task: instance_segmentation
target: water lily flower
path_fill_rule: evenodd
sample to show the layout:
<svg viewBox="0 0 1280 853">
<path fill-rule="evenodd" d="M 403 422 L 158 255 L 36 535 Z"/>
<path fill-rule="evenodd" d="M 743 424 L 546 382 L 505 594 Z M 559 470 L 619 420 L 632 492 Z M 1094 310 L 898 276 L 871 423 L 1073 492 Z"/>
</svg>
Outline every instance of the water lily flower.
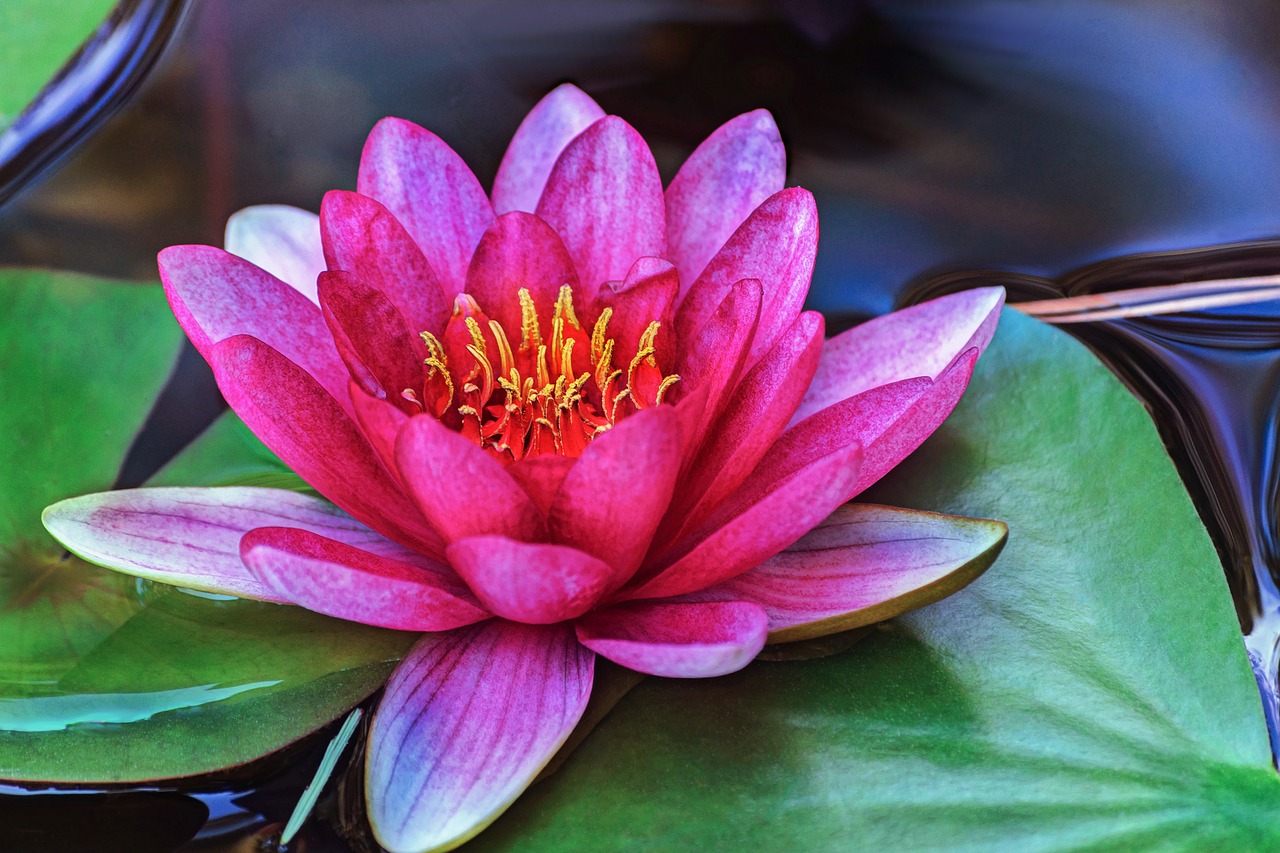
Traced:
<svg viewBox="0 0 1280 853">
<path fill-rule="evenodd" d="M 76 497 L 47 509 L 46 527 L 69 548 L 92 563 L 180 586 L 281 603 L 423 636 L 392 676 L 372 725 L 367 762 L 368 813 L 380 842 L 392 851 L 449 850 L 477 834 L 514 800 L 565 741 L 585 710 L 597 654 L 642 673 L 671 677 L 712 677 L 745 667 L 766 643 L 805 639 L 876 622 L 951 593 L 986 568 L 1006 536 L 1002 524 L 848 502 L 914 450 L 952 411 L 995 327 L 1004 292 L 995 287 L 958 294 L 881 317 L 825 341 L 822 315 L 803 309 L 817 247 L 818 220 L 810 193 L 784 186 L 784 148 L 770 115 L 759 110 L 728 121 L 697 148 L 664 191 L 651 151 L 635 130 L 570 85 L 545 97 L 519 126 L 488 195 L 461 159 L 433 133 L 394 117 L 376 124 L 362 153 L 356 192 L 331 191 L 317 215 L 285 207 L 249 208 L 229 222 L 227 249 L 178 245 L 160 253 L 160 272 L 176 318 L 213 368 L 229 405 L 264 442 L 325 498 L 266 488 L 152 488 Z"/>
</svg>

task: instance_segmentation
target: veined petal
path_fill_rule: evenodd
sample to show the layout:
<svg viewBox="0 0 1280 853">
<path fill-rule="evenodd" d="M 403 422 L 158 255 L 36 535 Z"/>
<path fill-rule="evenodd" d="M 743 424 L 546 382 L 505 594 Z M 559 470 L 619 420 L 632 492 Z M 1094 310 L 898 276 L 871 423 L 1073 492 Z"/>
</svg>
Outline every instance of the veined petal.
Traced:
<svg viewBox="0 0 1280 853">
<path fill-rule="evenodd" d="M 484 606 L 500 617 L 528 624 L 552 624 L 575 618 L 593 607 L 609 590 L 615 572 L 607 563 L 569 546 L 521 542 L 501 536 L 477 536 L 458 540 L 449 546 L 447 553 L 450 562 Z"/>
<path fill-rule="evenodd" d="M 271 450 L 302 478 L 344 510 L 390 538 L 433 555 L 443 554 L 443 542 L 385 471 L 363 434 L 334 398 L 294 364 L 267 345 L 249 336 L 237 336 L 215 345 L 210 358 L 220 389 L 230 406 Z"/>
<path fill-rule="evenodd" d="M 319 291 L 323 315 L 332 332 L 334 342 L 353 379 L 367 394 L 399 406 L 410 405 L 401 396 L 401 391 L 418 389 L 422 383 L 422 365 L 425 349 L 421 339 L 410 330 L 401 314 L 384 294 L 353 272 L 322 272 L 319 283 Z"/>
<path fill-rule="evenodd" d="M 758 206 L 784 187 L 786 167 L 785 150 L 777 127 L 767 110 L 756 110 L 729 120 L 704 140 L 682 166 L 665 193 L 668 230 L 669 256 L 680 270 L 680 278 L 686 291 L 725 242 Z"/>
<path fill-rule="evenodd" d="M 606 308 L 613 309 L 608 326 L 608 335 L 616 341 L 615 362 L 626 366 L 639 350 L 639 342 L 652 320 L 660 323 L 654 343 L 659 363 L 672 364 L 670 355 L 673 332 L 673 310 L 679 287 L 678 273 L 670 262 L 656 258 L 640 258 L 635 261 L 623 282 L 608 282 L 597 291 L 596 308 L 597 316 Z"/>
<path fill-rule="evenodd" d="M 368 395 L 352 379 L 349 385 L 350 400 L 357 424 L 386 471 L 396 483 L 400 485 L 400 475 L 395 463 L 395 444 L 399 431 L 410 418 L 407 414 L 387 401 Z"/>
<path fill-rule="evenodd" d="M 158 253 L 158 266 L 167 297 L 178 321 L 204 359 L 210 360 L 213 345 L 237 335 L 252 335 L 301 368 L 340 402 L 345 400 L 347 372 L 317 305 L 297 290 L 248 261 L 214 247 L 191 245 L 170 247 Z"/>
<path fill-rule="evenodd" d="M 627 668 L 653 675 L 676 678 L 695 678 L 719 676 L 739 670 L 751 662 L 764 646 L 769 618 L 761 607 L 748 601 L 708 601 L 704 602 L 636 602 L 594 611 L 576 622 L 578 640 L 589 649 Z"/>
<path fill-rule="evenodd" d="M 450 429 L 427 414 L 411 418 L 399 433 L 396 449 L 397 466 L 407 492 L 425 516 L 449 543 L 468 537 L 492 534 L 525 540 L 536 540 L 545 536 L 545 520 L 528 495 L 499 462 L 458 432 Z"/>
<path fill-rule="evenodd" d="M 551 170 L 559 156 L 570 141 L 605 114 L 593 99 L 576 86 L 567 83 L 559 86 L 543 97 L 528 114 L 517 129 L 498 169 L 494 182 L 492 196 L 494 211 L 499 214 L 515 210 L 533 212 L 536 208 Z"/>
<path fill-rule="evenodd" d="M 228 219 L 225 230 L 224 247 L 228 252 L 249 261 L 297 290 L 313 302 L 318 302 L 316 287 L 317 276 L 326 268 L 320 237 L 319 218 L 312 212 L 286 205 L 256 205 L 237 211 Z"/>
<path fill-rule="evenodd" d="M 70 550 L 86 560 L 124 573 L 188 588 L 286 604 L 292 601 L 262 584 L 240 561 L 240 539 L 247 531 L 264 526 L 279 526 L 311 531 L 354 546 L 393 554 L 403 550 L 323 499 L 286 490 L 252 487 L 176 488 L 165 487 L 114 491 L 69 498 L 46 508 L 42 520 L 51 534 Z"/>
<path fill-rule="evenodd" d="M 398 311 L 415 335 L 423 331 L 439 333 L 451 314 L 451 300 L 446 297 L 439 277 L 417 244 L 405 228 L 383 204 L 368 196 L 346 191 L 329 191 L 322 202 L 320 218 L 325 260 L 330 270 L 351 272 L 381 292 Z"/>
<path fill-rule="evenodd" d="M 362 154 L 357 183 L 359 193 L 376 199 L 390 211 L 414 239 L 439 277 L 445 296 L 450 299 L 463 289 L 468 262 L 481 236 L 494 219 L 492 207 L 478 180 L 458 155 L 435 134 L 403 119 L 385 117 L 371 131 Z"/>
<path fill-rule="evenodd" d="M 603 282 L 622 279 L 636 258 L 647 256 L 662 257 L 666 255 L 665 212 L 661 182 L 653 156 L 644 140 L 630 125 L 613 115 L 592 124 L 568 144 L 552 169 L 536 213 L 557 231 L 574 261 L 584 297 L 591 301 Z"/>
<path fill-rule="evenodd" d="M 399 559 L 382 556 L 309 531 L 282 527 L 260 527 L 246 533 L 240 541 L 240 556 L 247 568 L 263 585 L 284 600 L 325 615 L 390 629 L 412 631 L 446 631 L 490 618 L 450 567 L 421 556 Z"/>
<path fill-rule="evenodd" d="M 517 294 L 520 289 L 528 290 L 535 306 L 543 332 L 549 334 L 554 309 L 561 287 L 566 284 L 577 294 L 578 280 L 573 261 L 556 232 L 546 223 L 534 215 L 521 212 L 511 212 L 498 217 L 481 238 L 468 270 L 465 289 L 490 319 L 497 320 L 505 329 L 515 333 L 522 328 L 522 308 Z"/>
<path fill-rule="evenodd" d="M 1002 522 L 959 517 L 852 502 L 843 506 L 793 546 L 757 567 L 706 592 L 758 603 L 769 616 L 769 642 L 785 642 L 815 638 L 880 622 L 945 598 L 974 580 L 991 565 L 1006 541 L 1008 528 Z"/>
<path fill-rule="evenodd" d="M 878 317 L 835 336 L 826 342 L 819 367 L 808 392 L 792 421 L 797 422 L 821 409 L 880 385 L 920 376 L 935 378 L 970 349 L 984 350 L 995 331 L 1004 297 L 1003 287 L 987 287 L 945 296 Z"/>
<path fill-rule="evenodd" d="M 392 853 L 452 850 L 482 831 L 516 799 L 566 740 L 583 713 L 591 690 L 594 655 L 578 643 L 569 625 L 537 626 L 494 620 L 479 625 L 423 637 L 393 675 L 371 727 L 366 779 L 370 821 L 379 842 Z"/>
</svg>

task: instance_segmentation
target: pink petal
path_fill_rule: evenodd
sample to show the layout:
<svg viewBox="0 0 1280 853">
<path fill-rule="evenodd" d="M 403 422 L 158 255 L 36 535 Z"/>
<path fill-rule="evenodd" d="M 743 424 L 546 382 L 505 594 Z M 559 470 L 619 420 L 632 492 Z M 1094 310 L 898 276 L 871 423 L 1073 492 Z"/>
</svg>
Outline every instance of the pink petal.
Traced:
<svg viewBox="0 0 1280 853">
<path fill-rule="evenodd" d="M 282 599 L 332 617 L 390 629 L 413 631 L 445 631 L 489 618 L 454 572 L 445 565 L 417 555 L 407 560 L 384 557 L 308 531 L 281 527 L 261 527 L 247 532 L 240 542 L 240 556 L 250 573 Z"/>
<path fill-rule="evenodd" d="M 381 292 L 399 312 L 415 335 L 423 331 L 440 333 L 452 312 L 451 299 L 446 298 L 438 275 L 406 229 L 387 208 L 373 198 L 348 191 L 331 191 L 324 196 L 320 216 L 325 258 L 329 269 L 352 272 Z"/>
<path fill-rule="evenodd" d="M 536 208 L 551 170 L 559 156 L 570 141 L 605 114 L 596 102 L 574 85 L 565 83 L 552 90 L 527 115 L 513 137 L 496 174 L 492 195 L 494 211 L 499 214 L 514 210 L 533 212 Z"/>
<path fill-rule="evenodd" d="M 764 610 L 749 601 L 710 601 L 697 603 L 641 602 L 621 605 L 591 613 L 576 623 L 577 637 L 583 645 L 615 663 L 640 672 L 664 677 L 683 678 L 713 677 L 737 671 L 751 662 L 764 646 L 767 633 L 768 619 Z"/>
<path fill-rule="evenodd" d="M 841 506 L 833 515 L 791 547 L 757 567 L 706 592 L 759 603 L 768 615 L 770 642 L 785 642 L 812 638 L 880 622 L 947 597 L 967 585 L 989 567 L 1004 544 L 1009 529 L 1004 523 L 854 503 Z"/>
<path fill-rule="evenodd" d="M 237 211 L 227 220 L 224 243 L 225 251 L 249 261 L 297 290 L 313 302 L 317 302 L 316 277 L 326 268 L 321 243 L 318 217 L 314 213 L 286 205 L 257 205 Z"/>
<path fill-rule="evenodd" d="M 421 365 L 426 351 L 421 339 L 410 331 L 401 315 L 384 295 L 358 276 L 347 272 L 325 272 L 320 276 L 319 291 L 323 315 L 333 334 L 333 340 L 354 381 L 369 395 L 398 404 L 407 404 L 400 392 L 421 388 L 423 374 Z"/>
<path fill-rule="evenodd" d="M 534 215 L 521 212 L 512 212 L 500 216 L 480 240 L 467 273 L 466 290 L 490 319 L 496 320 L 511 334 L 518 334 L 523 325 L 518 290 L 528 289 L 537 310 L 544 336 L 549 337 L 553 311 L 561 286 L 568 284 L 575 292 L 579 284 L 573 262 L 560 239 L 550 226 Z"/>
<path fill-rule="evenodd" d="M 555 454 L 544 454 L 537 456 L 526 456 L 506 467 L 507 472 L 516 480 L 530 497 L 536 506 L 544 515 L 548 513 L 565 478 L 578 460 Z"/>
<path fill-rule="evenodd" d="M 358 426 L 385 469 L 395 482 L 400 483 L 399 472 L 395 464 L 395 444 L 399 431 L 410 417 L 391 403 L 369 395 L 352 380 L 349 386 L 349 396 Z"/>
<path fill-rule="evenodd" d="M 604 281 L 623 279 L 635 259 L 645 256 L 664 257 L 666 253 L 665 213 L 661 182 L 652 154 L 641 136 L 620 118 L 610 116 L 596 122 L 569 143 L 553 167 L 536 212 L 559 233 L 575 263 L 584 297 L 590 301 Z"/>
<path fill-rule="evenodd" d="M 403 550 L 320 498 L 280 489 L 248 487 L 148 488 L 90 494 L 61 501 L 45 510 L 43 520 L 50 533 L 72 551 L 87 560 L 124 573 L 189 588 L 287 604 L 290 600 L 262 584 L 247 570 L 240 558 L 239 540 L 247 531 L 267 525 L 290 527 L 317 533 L 357 547 L 393 553 Z"/>
<path fill-rule="evenodd" d="M 465 437 L 426 415 L 414 417 L 401 429 L 396 448 L 397 466 L 409 494 L 425 516 L 449 543 L 468 537 L 492 534 L 527 540 L 541 539 L 545 534 L 545 520 L 526 493 L 501 464 Z"/>
<path fill-rule="evenodd" d="M 571 547 L 541 543 L 526 543 L 500 536 L 476 536 L 452 542 L 447 551 L 449 561 L 486 608 L 501 617 L 528 624 L 551 624 L 575 618 L 590 609 L 608 592 L 614 576 L 614 570 L 601 560 Z"/>
<path fill-rule="evenodd" d="M 297 290 L 245 260 L 210 246 L 167 247 L 158 256 L 159 269 L 167 297 L 178 321 L 201 355 L 210 361 L 213 345 L 236 335 L 250 335 L 266 343 L 302 369 L 340 401 L 345 401 L 348 374 L 317 305 Z"/>
<path fill-rule="evenodd" d="M 582 550 L 610 563 L 616 570 L 612 587 L 620 586 L 638 567 L 671 500 L 681 462 L 681 439 L 679 418 L 673 406 L 660 406 L 635 413 L 592 442 L 568 473 L 549 512 L 550 530 L 554 541 Z"/>
<path fill-rule="evenodd" d="M 817 209 L 812 196 L 801 188 L 789 188 L 776 193 L 757 208 L 718 251 L 686 294 L 677 314 L 677 331 L 682 340 L 694 334 L 707 320 L 735 282 L 745 278 L 759 279 L 763 294 L 760 323 L 751 351 L 751 362 L 761 357 L 785 331 L 800 312 L 807 294 L 817 249 L 818 233 Z"/>
<path fill-rule="evenodd" d="M 271 450 L 304 480 L 350 514 L 386 536 L 418 550 L 437 555 L 443 552 L 443 543 L 384 470 L 362 433 L 331 395 L 307 376 L 299 367 L 262 342 L 247 336 L 237 336 L 215 345 L 210 358 L 219 387 L 230 406 Z"/>
<path fill-rule="evenodd" d="M 568 737 L 584 711 L 591 690 L 594 656 L 579 644 L 568 626 L 530 626 L 496 620 L 447 633 L 424 636 L 394 673 L 371 726 L 366 781 L 370 820 L 379 843 L 394 853 L 452 849 L 476 835 L 506 809 L 532 781 Z"/>
<path fill-rule="evenodd" d="M 494 219 L 492 208 L 480 184 L 465 163 L 435 134 L 403 119 L 385 118 L 374 127 L 364 147 L 357 182 L 357 191 L 384 204 L 414 239 L 439 277 L 445 296 L 450 299 L 463 289 L 468 262 L 481 236 Z"/>
<path fill-rule="evenodd" d="M 685 290 L 694 282 L 710 260 L 748 216 L 771 195 L 783 189 L 786 171 L 785 150 L 776 124 L 767 110 L 756 110 L 730 120 L 710 135 L 685 162 L 667 189 L 665 197 L 668 228 L 669 257 L 678 265 Z"/>
<path fill-rule="evenodd" d="M 984 350 L 995 330 L 1004 296 L 1003 288 L 989 286 L 939 298 L 876 318 L 827 340 L 819 367 L 809 391 L 793 419 L 797 422 L 821 409 L 874 387 L 905 379 L 921 376 L 935 378 L 969 349 Z"/>
<path fill-rule="evenodd" d="M 656 258 L 638 258 L 622 283 L 608 282 L 598 290 L 596 301 L 596 315 L 600 314 L 605 308 L 612 308 L 612 313 L 607 328 L 607 335 L 615 340 L 615 363 L 625 367 L 637 353 L 639 340 L 652 321 L 661 323 L 655 342 L 660 364 L 668 368 L 672 365 L 671 340 L 673 332 L 673 309 L 679 287 L 679 279 L 675 267 L 667 261 Z"/>
</svg>

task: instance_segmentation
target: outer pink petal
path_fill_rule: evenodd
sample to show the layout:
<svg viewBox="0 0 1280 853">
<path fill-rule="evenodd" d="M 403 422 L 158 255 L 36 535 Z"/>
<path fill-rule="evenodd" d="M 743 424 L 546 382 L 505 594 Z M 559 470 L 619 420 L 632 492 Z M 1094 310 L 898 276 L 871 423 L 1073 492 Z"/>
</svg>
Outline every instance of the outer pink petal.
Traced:
<svg viewBox="0 0 1280 853">
<path fill-rule="evenodd" d="M 356 274 L 345 272 L 326 272 L 320 275 L 319 291 L 323 315 L 333 334 L 333 340 L 354 381 L 370 396 L 399 405 L 406 404 L 400 392 L 421 388 L 423 374 L 422 365 L 426 352 L 421 338 L 411 332 L 398 310 L 383 294 Z"/>
<path fill-rule="evenodd" d="M 499 214 L 514 210 L 533 212 L 536 208 L 551 170 L 560 154 L 571 140 L 604 115 L 604 111 L 578 87 L 565 83 L 550 91 L 527 115 L 513 137 L 496 174 L 492 195 L 494 211 Z"/>
<path fill-rule="evenodd" d="M 767 110 L 756 110 L 730 120 L 710 135 L 684 163 L 666 191 L 669 256 L 678 266 L 685 291 L 695 281 L 710 260 L 755 208 L 784 187 L 786 169 L 785 150 L 777 127 Z"/>
<path fill-rule="evenodd" d="M 734 283 L 746 277 L 761 281 L 763 295 L 760 324 L 751 351 L 752 362 L 762 356 L 777 340 L 800 312 L 808 291 L 817 249 L 818 233 L 817 211 L 813 198 L 805 189 L 791 188 L 776 193 L 757 208 L 719 250 L 687 292 L 677 314 L 677 331 L 682 340 L 695 333 L 712 314 Z"/>
<path fill-rule="evenodd" d="M 347 374 L 317 305 L 294 288 L 247 261 L 211 246 L 174 246 L 159 252 L 158 263 L 166 294 L 180 325 L 205 359 L 209 361 L 214 344 L 236 335 L 250 335 L 268 344 L 305 371 L 337 399 L 344 402 Z"/>
<path fill-rule="evenodd" d="M 451 299 L 446 297 L 438 275 L 408 231 L 384 205 L 367 196 L 347 191 L 331 191 L 323 199 L 320 216 L 325 258 L 329 269 L 351 272 L 381 291 L 406 321 L 415 335 L 423 331 L 440 332 L 450 316 L 452 308 Z"/>
<path fill-rule="evenodd" d="M 576 623 L 577 639 L 587 648 L 627 668 L 657 676 L 679 678 L 713 677 L 737 671 L 751 662 L 764 646 L 768 628 L 768 619 L 762 607 L 747 601 L 710 601 L 695 603 L 641 602 L 621 605 L 591 613 Z"/>
<path fill-rule="evenodd" d="M 663 406 L 640 411 L 624 420 L 591 443 L 566 476 L 548 515 L 553 540 L 597 556 L 615 568 L 611 589 L 622 584 L 636 571 L 670 502 L 681 463 L 681 438 L 679 418 L 674 407 Z"/>
<path fill-rule="evenodd" d="M 559 233 L 575 263 L 584 296 L 590 301 L 605 281 L 622 279 L 636 259 L 643 256 L 666 257 L 665 213 L 661 181 L 651 151 L 637 132 L 624 121 L 611 115 L 592 124 L 567 146 L 552 169 L 536 212 Z"/>
<path fill-rule="evenodd" d="M 532 624 L 552 624 L 575 618 L 596 605 L 609 590 L 615 572 L 610 566 L 597 558 L 571 547 L 541 543 L 526 543 L 500 536 L 478 536 L 459 540 L 449 546 L 447 553 L 450 562 L 483 604 L 496 615 L 515 621 Z"/>
<path fill-rule="evenodd" d="M 443 543 L 385 471 L 361 431 L 331 396 L 294 364 L 267 345 L 251 337 L 238 336 L 215 345 L 210 358 L 220 389 L 231 407 L 270 449 L 301 477 L 344 510 L 390 538 L 431 554 L 442 554 Z"/>
<path fill-rule="evenodd" d="M 308 531 L 281 527 L 263 527 L 248 531 L 240 541 L 240 555 L 246 567 L 264 585 L 285 600 L 311 610 L 345 620 L 392 629 L 414 631 L 445 631 L 487 619 L 491 615 L 477 604 L 467 588 L 449 567 L 422 557 L 408 561 L 381 556 Z"/>
<path fill-rule="evenodd" d="M 357 184 L 358 191 L 379 201 L 389 209 L 414 239 L 439 277 L 445 294 L 449 298 L 462 291 L 470 258 L 484 231 L 495 219 L 487 196 L 472 172 L 455 152 L 433 133 L 403 119 L 385 118 L 376 125 L 368 138 L 362 155 Z"/>
<path fill-rule="evenodd" d="M 318 218 L 315 213 L 285 205 L 257 205 L 237 211 L 227 220 L 224 243 L 226 251 L 247 260 L 270 273 L 316 302 L 316 281 L 318 274 L 326 269 L 321 243 Z"/>
<path fill-rule="evenodd" d="M 427 415 L 419 415 L 410 419 L 400 432 L 396 448 L 397 467 L 407 491 L 424 515 L 449 543 L 468 537 L 492 534 L 527 540 L 541 539 L 545 534 L 545 520 L 528 495 L 499 462 L 466 438 Z"/>
<path fill-rule="evenodd" d="M 969 349 L 984 350 L 995 330 L 1004 296 L 1003 288 L 990 286 L 939 298 L 873 319 L 832 338 L 825 345 L 821 362 L 810 389 L 793 420 L 798 421 L 825 407 L 877 386 L 919 376 L 935 378 Z"/>
<path fill-rule="evenodd" d="M 67 499 L 45 509 L 43 520 L 50 533 L 70 550 L 89 561 L 128 574 L 189 588 L 287 604 L 291 600 L 264 586 L 246 568 L 240 559 L 239 542 L 244 533 L 265 525 L 290 527 L 317 533 L 359 547 L 392 554 L 403 550 L 320 498 L 280 489 L 248 487 L 212 488 L 148 488 L 99 493 Z"/>
<path fill-rule="evenodd" d="M 533 780 L 568 737 L 584 711 L 591 690 L 594 656 L 579 644 L 568 626 L 530 626 L 496 620 L 447 633 L 424 636 L 392 676 L 371 728 L 366 779 L 370 821 L 379 842 L 392 853 L 452 849 L 476 835 L 506 809 Z"/>
<path fill-rule="evenodd" d="M 408 420 L 410 416 L 390 403 L 367 394 L 352 380 L 349 385 L 349 395 L 356 421 L 361 431 L 385 469 L 396 483 L 400 485 L 400 475 L 395 463 L 395 444 L 399 431 Z"/>
<path fill-rule="evenodd" d="M 944 598 L 971 582 L 991 564 L 1007 537 L 1008 529 L 1002 522 L 963 518 L 852 502 L 839 508 L 833 515 L 791 547 L 761 565 L 706 592 L 759 603 L 768 615 L 771 643 L 812 638 L 879 622 Z"/>
<path fill-rule="evenodd" d="M 560 239 L 550 226 L 534 215 L 521 212 L 512 212 L 500 216 L 480 240 L 468 270 L 465 291 L 474 298 L 488 317 L 499 322 L 509 334 L 518 334 L 522 326 L 522 313 L 517 291 L 523 288 L 529 291 L 538 312 L 544 335 L 549 337 L 553 311 L 561 286 L 568 284 L 576 293 L 578 281 L 573 262 Z"/>
</svg>

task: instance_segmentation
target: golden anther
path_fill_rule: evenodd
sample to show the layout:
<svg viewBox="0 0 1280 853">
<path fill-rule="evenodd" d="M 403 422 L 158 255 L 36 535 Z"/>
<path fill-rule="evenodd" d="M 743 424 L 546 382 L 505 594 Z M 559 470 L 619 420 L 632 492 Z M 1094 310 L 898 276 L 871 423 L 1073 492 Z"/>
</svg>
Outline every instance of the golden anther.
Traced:
<svg viewBox="0 0 1280 853">
<path fill-rule="evenodd" d="M 571 288 L 567 283 L 560 287 L 554 310 L 554 316 L 558 319 L 563 319 L 576 329 L 582 329 L 574 311 Z"/>
<path fill-rule="evenodd" d="M 591 339 L 591 352 L 593 364 L 599 364 L 605 354 L 607 327 L 613 312 L 612 307 L 606 307 L 601 313 L 593 328 Z"/>
<path fill-rule="evenodd" d="M 657 321 L 652 321 L 641 336 L 638 343 L 638 349 L 642 351 L 649 350 L 648 361 L 649 365 L 653 367 L 657 366 L 656 361 L 653 356 L 656 351 L 655 346 L 655 340 L 661 324 Z"/>
<path fill-rule="evenodd" d="M 536 350 L 542 346 L 542 338 L 534 302 L 530 291 L 525 288 L 519 288 L 518 295 L 522 313 L 521 346 L 522 351 Z"/>
<path fill-rule="evenodd" d="M 489 320 L 490 328 L 494 335 L 500 358 L 501 374 L 506 375 L 515 371 L 515 360 L 507 337 L 501 325 L 496 320 Z"/>
<path fill-rule="evenodd" d="M 478 353 L 477 359 L 482 359 L 487 357 L 487 351 L 482 331 L 477 320 L 473 317 L 469 316 L 465 318 L 465 323 L 472 339 L 472 345 Z"/>
<path fill-rule="evenodd" d="M 668 389 L 683 379 L 679 375 L 673 374 L 664 378 L 659 386 L 655 395 L 655 405 L 661 404 L 665 393 Z"/>
</svg>

